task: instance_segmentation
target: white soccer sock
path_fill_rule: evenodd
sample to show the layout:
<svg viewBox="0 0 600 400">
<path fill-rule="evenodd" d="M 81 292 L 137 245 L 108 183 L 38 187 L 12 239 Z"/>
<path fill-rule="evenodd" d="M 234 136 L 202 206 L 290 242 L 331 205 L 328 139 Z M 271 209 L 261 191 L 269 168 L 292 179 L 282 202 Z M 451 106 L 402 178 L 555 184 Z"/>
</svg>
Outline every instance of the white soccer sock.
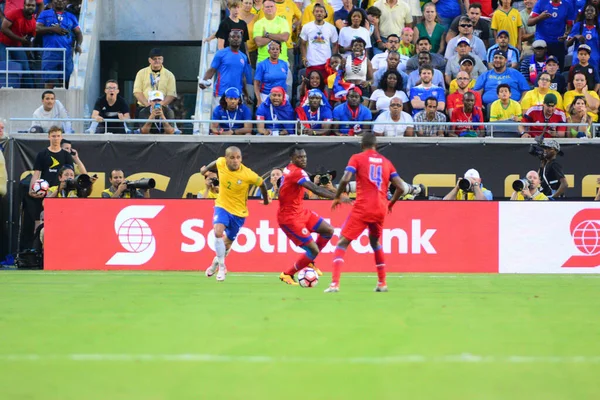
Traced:
<svg viewBox="0 0 600 400">
<path fill-rule="evenodd" d="M 225 268 L 224 261 L 226 253 L 226 247 L 223 238 L 216 238 L 215 236 L 215 241 L 214 243 L 216 255 L 218 259 L 219 268 Z"/>
</svg>

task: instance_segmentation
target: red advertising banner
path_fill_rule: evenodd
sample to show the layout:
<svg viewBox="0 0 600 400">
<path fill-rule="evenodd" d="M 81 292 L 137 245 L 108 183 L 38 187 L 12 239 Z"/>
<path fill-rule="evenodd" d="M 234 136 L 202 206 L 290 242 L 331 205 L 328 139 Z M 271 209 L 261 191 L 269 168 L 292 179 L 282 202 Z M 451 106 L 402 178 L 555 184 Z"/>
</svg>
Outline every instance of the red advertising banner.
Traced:
<svg viewBox="0 0 600 400">
<path fill-rule="evenodd" d="M 212 224 L 213 202 L 209 200 L 174 199 L 170 200 L 120 199 L 45 199 L 45 270 L 203 270 L 209 266 L 214 256 Z M 386 255 L 386 264 L 389 272 L 455 273 L 497 273 L 499 255 L 498 242 L 498 204 L 494 202 L 475 202 L 406 201 L 397 203 L 392 214 L 387 216 L 381 243 Z M 276 220 L 277 200 L 265 207 L 259 200 L 249 200 L 250 214 L 240 232 L 226 263 L 230 272 L 280 272 L 296 260 L 302 251 L 289 242 Z M 330 201 L 308 201 L 306 206 L 328 220 L 336 229 L 335 235 L 316 260 L 319 268 L 329 272 L 340 229 L 350 210 L 350 205 L 331 212 Z M 374 258 L 365 233 L 354 242 L 346 254 L 345 272 L 374 272 Z"/>
</svg>

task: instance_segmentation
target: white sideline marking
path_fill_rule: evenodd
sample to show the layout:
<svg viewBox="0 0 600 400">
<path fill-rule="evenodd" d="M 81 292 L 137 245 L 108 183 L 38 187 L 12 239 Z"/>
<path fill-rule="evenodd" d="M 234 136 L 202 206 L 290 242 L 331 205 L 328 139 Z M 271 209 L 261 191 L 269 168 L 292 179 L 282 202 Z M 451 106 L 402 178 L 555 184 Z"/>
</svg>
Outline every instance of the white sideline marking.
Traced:
<svg viewBox="0 0 600 400">
<path fill-rule="evenodd" d="M 182 275 L 186 274 L 191 276 L 200 273 L 204 278 L 203 271 L 158 271 L 154 272 L 124 271 L 12 271 L 20 274 L 29 275 L 90 275 L 135 276 L 174 276 L 178 274 Z M 439 275 L 417 274 L 399 275 L 393 272 L 393 275 L 388 275 L 388 278 L 396 279 L 401 278 L 421 278 L 448 279 L 457 278 L 460 276 L 454 275 Z M 280 275 L 274 272 L 261 274 L 251 273 L 229 273 L 230 276 L 270 278 Z M 344 274 L 343 277 L 354 278 L 377 278 L 377 275 L 355 274 Z M 498 274 L 482 275 L 468 275 L 466 274 L 459 277 L 472 278 L 486 277 Z"/>
<path fill-rule="evenodd" d="M 15 362 L 28 361 L 32 362 L 43 361 L 108 362 L 166 362 L 229 363 L 256 363 L 260 364 L 283 363 L 355 364 L 414 364 L 437 363 L 447 364 L 462 363 L 468 364 L 485 363 L 518 364 L 596 364 L 600 363 L 600 356 L 487 356 L 465 353 L 456 355 L 435 356 L 415 355 L 406 355 L 383 357 L 292 357 L 246 356 L 215 355 L 207 354 L 75 354 L 53 355 L 29 354 L 10 354 L 0 355 L 0 361 L 9 362 Z"/>
</svg>

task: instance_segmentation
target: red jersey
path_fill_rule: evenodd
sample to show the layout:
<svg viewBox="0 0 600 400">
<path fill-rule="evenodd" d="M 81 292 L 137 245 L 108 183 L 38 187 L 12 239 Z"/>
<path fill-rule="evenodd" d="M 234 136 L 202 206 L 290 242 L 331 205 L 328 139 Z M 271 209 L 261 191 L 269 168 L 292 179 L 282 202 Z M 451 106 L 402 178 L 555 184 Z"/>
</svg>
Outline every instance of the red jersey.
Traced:
<svg viewBox="0 0 600 400">
<path fill-rule="evenodd" d="M 279 198 L 278 220 L 293 220 L 304 212 L 303 204 L 305 189 L 302 185 L 305 181 L 309 181 L 310 179 L 308 175 L 303 169 L 298 167 L 291 162 L 284 170 L 279 191 Z"/>
<path fill-rule="evenodd" d="M 25 19 L 22 8 L 6 13 L 6 19 L 12 23 L 11 27 L 9 28 L 16 36 L 23 37 L 27 35 L 34 36 L 36 35 L 36 20 L 34 15 L 31 19 Z M 0 31 L 0 42 L 8 47 L 21 47 L 22 43 L 11 39 L 2 33 Z M 24 5 L 22 1 L 20 5 Z"/>
<path fill-rule="evenodd" d="M 23 10 L 24 8 L 24 1 L 22 0 L 6 0 L 5 3 L 5 7 L 4 14 L 6 15 L 12 11 L 19 10 Z M 39 5 L 43 3 L 43 0 L 36 0 L 36 3 Z"/>
<path fill-rule="evenodd" d="M 539 125 L 533 126 L 525 126 L 525 132 L 529 133 L 532 137 L 536 137 L 540 135 L 544 132 L 544 137 L 552 138 L 551 134 L 547 133 L 549 130 L 559 132 L 565 132 L 567 128 L 563 124 L 567 122 L 565 113 L 563 111 L 556 109 L 550 118 L 546 118 L 544 114 L 543 105 L 531 106 L 523 116 L 522 122 L 529 123 L 539 123 Z"/>
<path fill-rule="evenodd" d="M 463 94 L 456 92 L 447 96 L 446 101 L 446 109 L 454 109 L 463 106 Z M 481 108 L 482 108 L 482 99 L 480 93 L 469 89 L 468 92 L 473 93 L 475 97 L 475 106 Z"/>
<path fill-rule="evenodd" d="M 351 157 L 345 170 L 356 174 L 356 200 L 353 207 L 353 213 L 358 213 L 367 216 L 381 217 L 386 215 L 388 201 L 387 197 L 389 182 L 391 178 L 398 175 L 393 165 L 390 161 L 375 150 L 366 150 Z"/>
<path fill-rule="evenodd" d="M 471 113 L 466 113 L 463 107 L 458 107 L 453 110 L 451 117 L 451 122 L 462 123 L 467 123 L 464 125 L 456 125 L 451 127 L 455 133 L 459 134 L 466 131 L 472 131 L 476 129 L 484 130 L 483 125 L 479 125 L 475 124 L 471 125 L 468 123 L 481 123 L 484 121 L 482 112 L 480 108 L 474 107 Z"/>
</svg>

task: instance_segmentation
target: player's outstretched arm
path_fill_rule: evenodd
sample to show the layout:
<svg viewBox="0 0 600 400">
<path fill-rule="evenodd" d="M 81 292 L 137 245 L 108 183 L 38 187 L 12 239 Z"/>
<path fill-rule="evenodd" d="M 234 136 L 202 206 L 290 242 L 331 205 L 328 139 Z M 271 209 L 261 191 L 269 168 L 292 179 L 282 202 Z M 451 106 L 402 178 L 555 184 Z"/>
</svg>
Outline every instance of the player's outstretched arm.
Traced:
<svg viewBox="0 0 600 400">
<path fill-rule="evenodd" d="M 341 197 L 344 192 L 345 189 L 352 178 L 353 174 L 352 172 L 346 171 L 345 171 L 338 185 L 337 190 L 333 199 L 332 207 L 332 210 L 336 208 L 342 201 Z"/>
<path fill-rule="evenodd" d="M 263 182 L 259 187 L 260 190 L 262 195 L 264 205 L 268 205 L 270 202 L 270 200 L 267 188 L 264 182 L 263 180 Z"/>
<path fill-rule="evenodd" d="M 319 186 L 312 182 L 308 180 L 306 180 L 306 181 L 302 183 L 302 186 L 309 190 L 313 193 L 321 197 L 323 197 L 327 199 L 333 200 L 335 196 L 335 192 L 331 191 L 327 189 L 322 186 Z"/>
<path fill-rule="evenodd" d="M 215 171 L 216 173 L 216 166 L 217 160 L 215 160 L 213 161 L 207 165 L 201 167 L 200 172 L 203 176 L 207 171 Z"/>
</svg>

